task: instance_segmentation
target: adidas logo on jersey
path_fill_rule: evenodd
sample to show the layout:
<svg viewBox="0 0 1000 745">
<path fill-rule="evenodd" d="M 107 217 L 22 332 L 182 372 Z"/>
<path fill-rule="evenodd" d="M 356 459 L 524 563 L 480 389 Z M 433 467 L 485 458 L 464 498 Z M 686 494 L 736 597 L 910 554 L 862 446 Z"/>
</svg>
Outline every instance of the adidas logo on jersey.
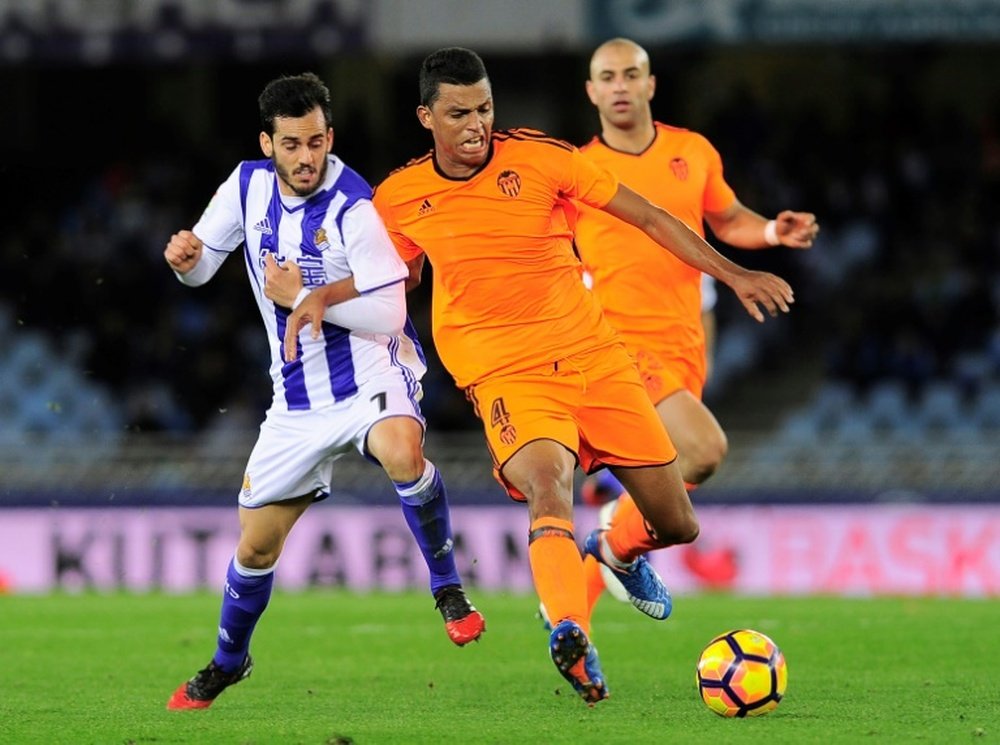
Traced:
<svg viewBox="0 0 1000 745">
<path fill-rule="evenodd" d="M 424 199 L 420 206 L 418 210 L 418 216 L 423 216 L 433 211 L 433 207 L 429 200 L 430 199 Z"/>
<path fill-rule="evenodd" d="M 273 231 L 272 230 L 268 216 L 264 218 L 258 222 L 254 225 L 254 229 L 266 235 L 271 235 Z"/>
</svg>

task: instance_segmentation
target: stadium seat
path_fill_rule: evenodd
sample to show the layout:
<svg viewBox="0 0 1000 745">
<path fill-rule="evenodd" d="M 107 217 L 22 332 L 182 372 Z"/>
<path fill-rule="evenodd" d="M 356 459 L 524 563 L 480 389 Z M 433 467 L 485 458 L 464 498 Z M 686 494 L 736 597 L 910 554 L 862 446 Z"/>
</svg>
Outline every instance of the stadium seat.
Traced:
<svg viewBox="0 0 1000 745">
<path fill-rule="evenodd" d="M 877 383 L 870 390 L 865 398 L 865 403 L 871 425 L 876 429 L 894 430 L 911 426 L 912 415 L 905 385 L 900 380 L 888 379 Z"/>
<path fill-rule="evenodd" d="M 830 429 L 838 426 L 842 418 L 849 415 L 856 408 L 857 400 L 853 387 L 846 383 L 838 381 L 827 381 L 819 388 L 814 397 L 811 404 L 811 410 L 821 429 Z"/>
<path fill-rule="evenodd" d="M 16 395 L 0 395 L 0 419 L 3 423 L 2 431 L 9 433 L 29 433 L 42 436 L 50 440 L 63 440 L 118 432 L 123 424 L 120 408 L 99 385 L 84 378 L 76 367 L 81 356 L 79 346 L 70 342 L 67 355 L 57 354 L 46 337 L 39 333 L 30 331 L 9 335 L 6 339 L 7 351 L 0 358 L 0 376 L 7 391 L 17 391 Z"/>
<path fill-rule="evenodd" d="M 842 412 L 831 432 L 831 438 L 834 442 L 853 443 L 862 443 L 870 440 L 876 434 L 865 409 L 856 405 Z"/>
<path fill-rule="evenodd" d="M 972 405 L 969 419 L 978 429 L 1000 430 L 1000 382 L 993 382 L 981 388 Z"/>
<path fill-rule="evenodd" d="M 988 382 L 994 365 L 985 351 L 976 350 L 963 352 L 957 355 L 951 367 L 951 376 L 963 391 L 975 391 Z"/>
<path fill-rule="evenodd" d="M 795 411 L 784 418 L 778 430 L 776 440 L 780 443 L 814 443 L 820 438 L 820 423 L 811 408 L 806 407 Z"/>
<path fill-rule="evenodd" d="M 926 386 L 917 405 L 915 412 L 915 419 L 923 428 L 936 430 L 947 429 L 956 429 L 967 426 L 969 422 L 962 399 L 961 393 L 957 386 L 951 381 L 935 381 Z"/>
<path fill-rule="evenodd" d="M 752 332 L 743 326 L 737 324 L 721 331 L 717 340 L 711 384 L 714 390 L 722 390 L 731 379 L 750 368 L 755 364 L 760 355 L 760 346 Z"/>
</svg>

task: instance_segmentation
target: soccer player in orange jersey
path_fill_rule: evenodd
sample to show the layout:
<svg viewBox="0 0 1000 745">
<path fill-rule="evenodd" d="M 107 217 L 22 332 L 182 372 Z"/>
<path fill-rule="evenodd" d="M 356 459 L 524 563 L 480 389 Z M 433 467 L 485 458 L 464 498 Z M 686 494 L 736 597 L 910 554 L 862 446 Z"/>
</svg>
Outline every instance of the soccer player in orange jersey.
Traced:
<svg viewBox="0 0 1000 745">
<path fill-rule="evenodd" d="M 580 202 L 575 222 L 575 243 L 607 320 L 615 327 L 636 360 L 646 389 L 678 452 L 678 466 L 685 481 L 694 486 L 704 481 L 718 468 L 727 451 L 727 438 L 713 414 L 700 400 L 706 377 L 706 336 L 702 321 L 701 272 L 663 249 L 639 229 L 621 222 L 604 211 Z M 779 245 L 800 249 L 810 248 L 819 229 L 813 214 L 786 210 L 770 221 L 743 205 L 723 178 L 722 157 L 701 134 L 653 121 L 650 103 L 656 89 L 647 52 L 632 40 L 617 38 L 600 45 L 592 56 L 586 90 L 600 117 L 601 133 L 581 148 L 585 158 L 617 174 L 622 183 L 679 218 L 701 237 L 706 221 L 717 238 L 735 247 L 751 250 Z M 603 587 L 598 562 L 587 558 L 588 592 L 591 609 Z M 591 479 L 584 491 L 615 489 L 614 479 L 601 478 L 599 487 Z M 616 509 L 616 520 L 636 507 L 624 494 Z"/>
<path fill-rule="evenodd" d="M 434 149 L 390 174 L 376 189 L 374 202 L 397 248 L 410 268 L 411 285 L 419 282 L 425 256 L 433 266 L 433 334 L 439 356 L 482 419 L 497 478 L 513 498 L 529 504 L 528 555 L 535 586 L 551 617 L 550 656 L 560 672 L 590 705 L 609 694 L 591 638 L 582 560 L 573 532 L 573 472 L 578 464 L 588 473 L 607 465 L 628 488 L 638 507 L 631 521 L 585 543 L 585 550 L 612 567 L 627 588 L 636 607 L 657 619 L 668 616 L 671 604 L 669 593 L 642 554 L 649 549 L 694 541 L 699 526 L 678 468 L 675 450 L 659 420 L 626 349 L 583 284 L 561 203 L 574 198 L 640 227 L 666 250 L 731 287 L 755 319 L 787 311 L 793 298 L 789 284 L 772 274 L 748 271 L 721 256 L 679 220 L 621 184 L 613 174 L 587 160 L 577 148 L 533 130 L 493 131 L 494 109 L 491 86 L 482 60 L 471 50 L 447 47 L 429 55 L 421 66 L 418 120 L 433 136 Z M 315 289 L 289 318 L 285 351 L 293 359 L 298 332 L 311 319 L 314 333 L 325 306 L 339 299 L 326 288 Z M 644 543 L 632 551 L 622 549 L 632 534 L 642 534 Z"/>
</svg>

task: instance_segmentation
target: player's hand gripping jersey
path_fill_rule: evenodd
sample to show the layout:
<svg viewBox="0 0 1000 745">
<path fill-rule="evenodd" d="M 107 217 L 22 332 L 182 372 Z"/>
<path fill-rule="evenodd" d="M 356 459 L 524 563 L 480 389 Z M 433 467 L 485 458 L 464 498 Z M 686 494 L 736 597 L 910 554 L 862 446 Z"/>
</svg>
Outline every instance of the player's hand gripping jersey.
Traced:
<svg viewBox="0 0 1000 745">
<path fill-rule="evenodd" d="M 473 176 L 463 179 L 448 178 L 436 169 L 432 152 L 391 173 L 376 189 L 374 201 L 401 256 L 408 261 L 424 253 L 433 266 L 433 326 L 435 343 L 442 361 L 463 389 L 493 375 L 519 371 L 613 343 L 616 338 L 595 299 L 580 281 L 580 267 L 559 199 L 572 198 L 599 209 L 615 195 L 619 183 L 613 175 L 587 161 L 575 147 L 533 130 L 516 129 L 493 132 L 490 157 Z"/>
</svg>

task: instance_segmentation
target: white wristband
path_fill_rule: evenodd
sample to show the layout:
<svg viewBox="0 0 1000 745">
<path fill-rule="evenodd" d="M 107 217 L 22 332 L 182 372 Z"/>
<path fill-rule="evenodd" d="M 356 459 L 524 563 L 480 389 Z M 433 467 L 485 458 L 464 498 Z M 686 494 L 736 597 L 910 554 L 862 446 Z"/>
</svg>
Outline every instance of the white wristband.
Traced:
<svg viewBox="0 0 1000 745">
<path fill-rule="evenodd" d="M 293 302 L 292 307 L 293 311 L 297 309 L 298 307 L 310 293 L 312 291 L 310 289 L 303 287 L 299 292 Z"/>
<path fill-rule="evenodd" d="M 772 246 L 778 246 L 781 242 L 777 233 L 776 220 L 772 219 L 766 222 L 764 233 L 764 239 L 767 245 Z"/>
</svg>

